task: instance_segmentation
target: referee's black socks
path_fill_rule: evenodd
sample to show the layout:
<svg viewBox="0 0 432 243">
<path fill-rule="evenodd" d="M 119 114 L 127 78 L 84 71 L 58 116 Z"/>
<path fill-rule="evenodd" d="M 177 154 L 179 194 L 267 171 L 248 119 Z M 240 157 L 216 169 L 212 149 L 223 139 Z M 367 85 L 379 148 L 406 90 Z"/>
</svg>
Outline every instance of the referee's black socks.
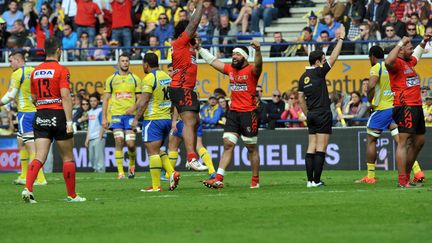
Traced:
<svg viewBox="0 0 432 243">
<path fill-rule="evenodd" d="M 325 158 L 326 153 L 322 152 L 316 152 L 314 156 L 313 163 L 313 167 L 314 175 L 313 179 L 315 183 L 319 183 L 321 180 L 321 176 L 323 169 Z"/>
<path fill-rule="evenodd" d="M 309 153 L 307 153 L 305 158 L 306 170 L 307 176 L 307 180 L 311 182 L 313 181 L 313 176 L 314 168 L 313 166 L 315 154 Z"/>
</svg>

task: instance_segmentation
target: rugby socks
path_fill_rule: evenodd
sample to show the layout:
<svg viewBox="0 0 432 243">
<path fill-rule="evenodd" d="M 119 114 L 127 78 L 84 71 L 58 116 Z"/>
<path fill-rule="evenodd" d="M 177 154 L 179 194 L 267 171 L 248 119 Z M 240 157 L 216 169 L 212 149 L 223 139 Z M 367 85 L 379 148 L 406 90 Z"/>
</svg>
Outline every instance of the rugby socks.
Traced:
<svg viewBox="0 0 432 243">
<path fill-rule="evenodd" d="M 311 182 L 313 181 L 313 174 L 314 170 L 313 163 L 315 155 L 316 154 L 308 153 L 307 153 L 305 157 L 305 163 L 307 176 L 307 180 Z"/>
<path fill-rule="evenodd" d="M 194 152 L 191 152 L 187 153 L 187 161 L 191 161 L 193 159 L 198 160 L 197 154 Z"/>
<path fill-rule="evenodd" d="M 46 180 L 43 170 L 44 169 L 40 169 L 37 176 L 37 182 L 41 184 L 45 182 Z M 29 157 L 29 161 L 30 160 L 32 161 L 35 157 L 36 154 L 35 153 L 31 153 Z"/>
<path fill-rule="evenodd" d="M 367 168 L 368 172 L 367 173 L 367 177 L 370 179 L 375 178 L 375 163 L 367 163 Z"/>
<path fill-rule="evenodd" d="M 28 167 L 29 155 L 27 149 L 24 148 L 19 151 L 21 167 L 21 174 L 19 178 L 25 180 L 26 178 Z"/>
<path fill-rule="evenodd" d="M 128 153 L 129 163 L 129 169 L 135 166 L 136 156 L 136 150 L 134 151 L 130 151 L 129 149 Z"/>
<path fill-rule="evenodd" d="M 409 181 L 409 176 L 408 176 L 404 174 L 399 174 L 398 177 L 398 181 L 401 186 L 402 186 L 406 185 Z"/>
<path fill-rule="evenodd" d="M 315 183 L 319 183 L 321 180 L 321 176 L 325 159 L 325 153 L 323 152 L 316 152 L 314 158 L 313 163 L 314 177 L 314 181 Z"/>
<path fill-rule="evenodd" d="M 259 184 L 259 176 L 252 176 L 252 182 L 254 182 L 258 184 Z"/>
<path fill-rule="evenodd" d="M 414 162 L 413 168 L 412 166 L 412 169 L 414 173 L 415 174 L 422 171 L 421 170 L 421 169 L 419 164 L 417 160 Z"/>
<path fill-rule="evenodd" d="M 166 177 L 170 178 L 169 177 L 174 171 L 174 170 L 171 164 L 167 154 L 166 153 L 166 152 L 161 150 L 160 153 L 160 157 L 163 169 L 166 171 Z"/>
<path fill-rule="evenodd" d="M 123 157 L 123 152 L 121 151 L 117 151 L 116 149 L 115 154 L 115 160 L 117 165 L 118 173 L 120 174 L 124 174 L 123 162 L 124 158 Z"/>
<path fill-rule="evenodd" d="M 171 164 L 173 169 L 175 169 L 176 164 L 178 159 L 179 154 L 178 151 L 169 151 L 168 155 L 170 163 Z"/>
<path fill-rule="evenodd" d="M 224 180 L 225 170 L 220 168 L 218 168 L 216 178 L 215 176 L 215 180 L 219 181 L 223 181 Z"/>
<path fill-rule="evenodd" d="M 65 182 L 68 196 L 74 198 L 76 197 L 75 187 L 76 183 L 76 175 L 75 162 L 73 161 L 68 161 L 63 163 L 63 175 Z"/>
<path fill-rule="evenodd" d="M 215 172 L 215 171 L 211 156 L 210 155 L 206 149 L 206 148 L 203 147 L 199 149 L 198 153 L 204 163 L 208 168 L 208 174 L 211 174 Z"/>
<path fill-rule="evenodd" d="M 31 192 L 33 191 L 33 187 L 34 181 L 35 181 L 39 171 L 43 165 L 42 162 L 36 159 L 33 159 L 28 168 L 28 170 L 26 178 L 26 188 Z"/>
<path fill-rule="evenodd" d="M 152 184 L 153 190 L 157 190 L 160 186 L 160 178 L 162 163 L 161 159 L 159 155 L 153 155 L 149 157 L 149 162 L 150 172 L 152 180 Z"/>
</svg>

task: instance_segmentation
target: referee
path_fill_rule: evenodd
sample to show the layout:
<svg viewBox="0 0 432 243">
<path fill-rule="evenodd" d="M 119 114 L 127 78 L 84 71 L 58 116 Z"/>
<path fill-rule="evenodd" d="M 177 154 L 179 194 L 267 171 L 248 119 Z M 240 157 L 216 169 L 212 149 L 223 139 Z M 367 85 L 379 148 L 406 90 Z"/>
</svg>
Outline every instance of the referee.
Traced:
<svg viewBox="0 0 432 243">
<path fill-rule="evenodd" d="M 309 136 L 308 137 L 308 149 L 305 157 L 307 177 L 307 187 L 320 187 L 325 185 L 321 180 L 321 176 L 325 159 L 326 151 L 332 129 L 332 114 L 330 108 L 330 101 L 326 83 L 326 76 L 336 61 L 340 53 L 345 35 L 345 29 L 341 26 L 341 34 L 333 51 L 327 62 L 325 55 L 322 51 L 312 51 L 309 56 L 309 61 L 310 65 L 300 78 L 298 88 L 300 105 L 307 118 Z"/>
</svg>

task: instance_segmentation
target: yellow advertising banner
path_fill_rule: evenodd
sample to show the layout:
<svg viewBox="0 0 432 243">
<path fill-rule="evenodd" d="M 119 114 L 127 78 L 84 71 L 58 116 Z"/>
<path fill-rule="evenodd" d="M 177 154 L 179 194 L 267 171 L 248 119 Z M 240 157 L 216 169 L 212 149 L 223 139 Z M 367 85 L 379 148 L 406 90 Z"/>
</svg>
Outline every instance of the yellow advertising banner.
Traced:
<svg viewBox="0 0 432 243">
<path fill-rule="evenodd" d="M 307 61 L 274 61 L 270 62 L 265 62 L 263 72 L 258 83 L 263 86 L 263 96 L 270 97 L 274 89 L 278 89 L 282 92 L 290 90 L 296 90 L 298 86 L 298 80 L 308 65 Z M 334 66 L 327 76 L 327 84 L 329 91 L 338 90 L 346 92 L 351 92 L 355 90 L 359 90 L 361 86 L 361 80 L 369 76 L 370 62 L 366 60 L 339 60 Z M 116 70 L 116 65 L 72 65 L 68 67 L 71 73 L 72 89 L 75 92 L 81 89 L 85 89 L 90 93 L 96 92 L 103 93 L 105 80 Z M 217 88 L 223 88 L 229 96 L 229 78 L 213 69 L 209 64 L 199 64 L 197 82 L 197 89 L 201 95 L 201 98 L 207 98 Z M 432 58 L 425 58 L 418 63 L 416 70 L 420 76 L 422 86 L 431 86 L 432 80 Z M 0 67 L 0 95 L 4 94 L 8 88 L 10 76 L 12 71 L 9 67 Z M 144 74 L 141 65 L 135 64 L 131 66 L 131 71 L 143 78 Z M 166 65 L 163 65 L 163 69 L 166 69 Z"/>
</svg>

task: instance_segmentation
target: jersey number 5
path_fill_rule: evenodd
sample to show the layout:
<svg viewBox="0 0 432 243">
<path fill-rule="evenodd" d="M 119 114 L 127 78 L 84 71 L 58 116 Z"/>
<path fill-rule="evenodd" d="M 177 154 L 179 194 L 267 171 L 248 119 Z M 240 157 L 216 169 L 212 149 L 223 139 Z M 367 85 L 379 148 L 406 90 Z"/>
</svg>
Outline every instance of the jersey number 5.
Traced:
<svg viewBox="0 0 432 243">
<path fill-rule="evenodd" d="M 52 97 L 50 90 L 49 79 L 39 79 L 38 82 L 39 93 L 39 97 Z"/>
</svg>

